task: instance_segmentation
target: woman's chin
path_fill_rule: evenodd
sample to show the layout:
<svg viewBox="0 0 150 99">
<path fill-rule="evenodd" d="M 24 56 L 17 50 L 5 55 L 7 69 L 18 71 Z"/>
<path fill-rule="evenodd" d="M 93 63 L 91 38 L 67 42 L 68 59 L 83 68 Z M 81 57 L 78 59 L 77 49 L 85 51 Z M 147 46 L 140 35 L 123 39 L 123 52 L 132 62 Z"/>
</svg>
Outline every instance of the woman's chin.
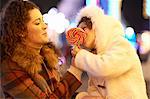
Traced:
<svg viewBox="0 0 150 99">
<path fill-rule="evenodd" d="M 44 39 L 43 44 L 46 44 L 50 42 L 49 40 L 45 40 Z"/>
</svg>

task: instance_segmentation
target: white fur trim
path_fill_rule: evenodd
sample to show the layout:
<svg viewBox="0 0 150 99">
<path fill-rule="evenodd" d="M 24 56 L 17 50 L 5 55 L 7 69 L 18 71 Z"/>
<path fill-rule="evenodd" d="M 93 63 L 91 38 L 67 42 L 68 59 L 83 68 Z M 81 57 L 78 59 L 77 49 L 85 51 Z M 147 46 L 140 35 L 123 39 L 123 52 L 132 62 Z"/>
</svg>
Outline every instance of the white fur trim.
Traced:
<svg viewBox="0 0 150 99">
<path fill-rule="evenodd" d="M 105 15 L 102 9 L 97 6 L 87 6 L 80 10 L 80 11 L 77 16 L 77 21 L 80 21 L 82 17 L 86 17 L 84 16 L 91 18 L 92 23 L 93 25 L 93 29 L 95 29 L 96 35 L 95 44 L 98 52 L 103 53 L 108 47 L 111 42 L 111 39 L 114 39 L 114 37 L 120 35 L 122 36 L 123 34 L 123 29 L 121 23 L 113 18 L 113 17 Z"/>
</svg>

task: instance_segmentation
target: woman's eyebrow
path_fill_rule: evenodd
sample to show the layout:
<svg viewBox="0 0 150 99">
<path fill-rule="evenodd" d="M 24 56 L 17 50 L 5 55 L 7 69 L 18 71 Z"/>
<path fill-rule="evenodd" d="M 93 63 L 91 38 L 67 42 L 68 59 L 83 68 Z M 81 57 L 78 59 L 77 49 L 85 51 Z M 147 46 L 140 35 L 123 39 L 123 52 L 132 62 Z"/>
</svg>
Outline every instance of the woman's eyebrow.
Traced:
<svg viewBox="0 0 150 99">
<path fill-rule="evenodd" d="M 40 21 L 42 19 L 38 18 L 34 20 L 33 19 L 33 23 L 37 21 Z"/>
</svg>

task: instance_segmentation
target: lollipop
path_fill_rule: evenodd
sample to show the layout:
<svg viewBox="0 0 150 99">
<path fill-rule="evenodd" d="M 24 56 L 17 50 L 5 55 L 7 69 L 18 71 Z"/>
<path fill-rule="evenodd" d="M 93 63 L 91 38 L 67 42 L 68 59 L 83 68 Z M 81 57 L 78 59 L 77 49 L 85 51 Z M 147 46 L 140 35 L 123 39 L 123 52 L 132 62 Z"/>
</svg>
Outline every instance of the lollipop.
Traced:
<svg viewBox="0 0 150 99">
<path fill-rule="evenodd" d="M 68 42 L 69 43 L 73 45 L 75 45 L 79 47 L 82 43 L 83 45 L 83 43 L 85 39 L 87 34 L 86 33 L 86 32 L 79 28 L 72 28 L 68 30 L 66 34 L 66 38 Z"/>
</svg>

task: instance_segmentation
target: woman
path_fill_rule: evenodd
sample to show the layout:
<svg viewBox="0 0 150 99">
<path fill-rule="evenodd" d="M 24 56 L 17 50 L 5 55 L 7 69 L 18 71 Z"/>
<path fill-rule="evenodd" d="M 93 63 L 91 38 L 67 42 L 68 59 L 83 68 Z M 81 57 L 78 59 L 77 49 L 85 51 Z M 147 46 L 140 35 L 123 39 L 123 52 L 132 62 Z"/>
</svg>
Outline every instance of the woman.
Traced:
<svg viewBox="0 0 150 99">
<path fill-rule="evenodd" d="M 77 47 L 74 48 L 72 52 L 75 56 L 74 63 L 76 67 L 87 72 L 89 77 L 88 90 L 87 92 L 82 92 L 75 97 L 78 99 L 147 99 L 146 90 L 141 64 L 135 50 L 123 36 L 123 30 L 121 24 L 110 16 L 104 15 L 103 11 L 98 7 L 96 6 L 89 6 L 84 8 L 82 8 L 77 17 L 78 21 L 78 27 L 83 29 L 87 33 L 87 37 L 84 42 L 81 50 Z"/>
<path fill-rule="evenodd" d="M 2 55 L 1 76 L 1 83 L 3 92 L 5 96 L 5 98 L 22 99 L 69 99 L 76 90 L 81 84 L 80 79 L 80 75 L 75 75 L 74 70 L 78 70 L 76 68 L 70 68 L 64 76 L 62 79 L 57 69 L 58 65 L 58 57 L 59 55 L 52 44 L 53 43 L 49 43 L 49 42 L 46 30 L 48 26 L 44 23 L 42 15 L 39 9 L 35 4 L 30 1 L 24 0 L 14 0 L 9 2 L 6 6 L 3 11 L 2 22 L 2 38 L 1 38 L 3 49 Z M 78 72 L 82 73 L 79 69 Z"/>
</svg>

